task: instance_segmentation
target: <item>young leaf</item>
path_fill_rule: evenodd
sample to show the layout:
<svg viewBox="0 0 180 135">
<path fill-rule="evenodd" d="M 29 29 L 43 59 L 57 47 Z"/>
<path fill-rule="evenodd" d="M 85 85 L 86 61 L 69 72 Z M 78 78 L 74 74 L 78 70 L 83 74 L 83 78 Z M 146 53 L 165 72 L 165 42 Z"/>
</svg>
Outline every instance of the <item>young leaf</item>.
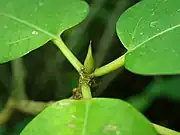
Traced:
<svg viewBox="0 0 180 135">
<path fill-rule="evenodd" d="M 92 53 L 92 48 L 91 43 L 90 41 L 90 46 L 89 44 L 87 55 L 84 62 L 84 66 L 86 70 L 88 73 L 92 73 L 95 69 L 95 65 L 94 60 Z"/>
<path fill-rule="evenodd" d="M 43 45 L 50 40 L 58 37 L 65 30 L 81 22 L 86 16 L 88 11 L 88 7 L 86 3 L 82 1 L 78 0 L 29 0 L 31 1 L 23 0 L 17 0 L 19 1 L 11 0 L 1 0 L 0 9 L 0 63 L 6 62 L 22 56 L 39 47 Z"/>
<path fill-rule="evenodd" d="M 68 100 L 70 99 L 59 101 L 52 105 L 47 108 L 29 123 L 22 132 L 21 135 L 79 135 L 157 135 L 156 131 L 148 120 L 135 109 L 130 105 L 123 101 L 114 99 L 96 98 L 97 99 L 83 100 Z"/>
<path fill-rule="evenodd" d="M 150 74 L 148 75 L 157 74 L 173 74 L 180 73 L 180 41 L 180 0 L 144 0 L 129 9 L 122 15 L 118 21 L 116 26 L 118 35 L 120 39 L 128 51 L 125 58 L 125 67 L 131 71 L 136 73 L 143 74 Z"/>
</svg>

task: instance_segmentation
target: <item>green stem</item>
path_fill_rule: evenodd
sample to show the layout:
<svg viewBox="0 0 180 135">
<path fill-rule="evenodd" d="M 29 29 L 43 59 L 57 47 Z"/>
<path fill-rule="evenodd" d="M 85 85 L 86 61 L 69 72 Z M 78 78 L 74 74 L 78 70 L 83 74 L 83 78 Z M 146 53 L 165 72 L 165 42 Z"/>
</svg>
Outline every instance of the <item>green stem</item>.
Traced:
<svg viewBox="0 0 180 135">
<path fill-rule="evenodd" d="M 123 66 L 124 64 L 124 62 L 125 54 L 121 56 L 115 60 L 111 62 L 106 65 L 96 69 L 95 70 L 92 74 L 92 76 L 96 76 L 96 77 L 104 75 L 113 71 Z"/>
<path fill-rule="evenodd" d="M 82 84 L 81 86 L 82 96 L 83 94 L 83 99 L 88 99 L 92 98 L 90 86 L 86 84 Z"/>
<path fill-rule="evenodd" d="M 12 93 L 11 98 L 13 98 L 15 100 L 20 100 L 24 99 L 23 100 L 27 99 L 27 96 L 25 92 L 25 83 L 24 83 L 26 76 L 26 72 L 23 62 L 23 58 L 19 58 L 13 61 L 12 62 L 12 91 L 11 95 Z"/>
<path fill-rule="evenodd" d="M 175 131 L 161 126 L 156 124 L 153 124 L 153 125 L 158 133 L 160 135 L 180 135 L 180 133 Z"/>
<path fill-rule="evenodd" d="M 64 43 L 62 40 L 63 39 L 58 38 L 56 39 L 54 39 L 52 40 L 62 52 L 64 55 L 74 67 L 79 73 L 80 71 L 83 66 L 81 63 L 75 56 L 68 48 Z"/>
</svg>

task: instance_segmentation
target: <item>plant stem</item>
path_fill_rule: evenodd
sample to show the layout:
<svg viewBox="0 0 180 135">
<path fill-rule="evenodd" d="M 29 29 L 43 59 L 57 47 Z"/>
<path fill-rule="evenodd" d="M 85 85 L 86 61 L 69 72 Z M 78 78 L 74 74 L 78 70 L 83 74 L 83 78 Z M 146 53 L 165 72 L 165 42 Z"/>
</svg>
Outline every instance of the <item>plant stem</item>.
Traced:
<svg viewBox="0 0 180 135">
<path fill-rule="evenodd" d="M 153 124 L 153 125 L 158 133 L 160 135 L 180 135 L 180 133 L 178 132 L 167 128 L 156 124 Z"/>
<path fill-rule="evenodd" d="M 81 84 L 81 88 L 83 99 L 88 99 L 92 98 L 90 86 L 86 84 Z"/>
<path fill-rule="evenodd" d="M 27 96 L 25 90 L 25 82 L 24 82 L 26 78 L 26 72 L 23 62 L 23 58 L 19 58 L 13 61 L 12 62 L 12 85 L 11 98 L 13 98 L 15 100 L 20 100 L 24 99 L 23 100 L 27 99 Z"/>
<path fill-rule="evenodd" d="M 124 64 L 124 62 L 125 54 L 121 56 L 115 60 L 111 62 L 106 65 L 96 69 L 95 70 L 92 74 L 92 76 L 96 76 L 96 77 L 104 75 L 113 71 L 123 66 Z"/>
<path fill-rule="evenodd" d="M 79 73 L 80 71 L 83 66 L 81 63 L 76 57 L 68 48 L 64 43 L 62 40 L 63 39 L 58 38 L 56 39 L 54 39 L 52 40 L 62 52 L 64 55 L 74 67 Z"/>
</svg>

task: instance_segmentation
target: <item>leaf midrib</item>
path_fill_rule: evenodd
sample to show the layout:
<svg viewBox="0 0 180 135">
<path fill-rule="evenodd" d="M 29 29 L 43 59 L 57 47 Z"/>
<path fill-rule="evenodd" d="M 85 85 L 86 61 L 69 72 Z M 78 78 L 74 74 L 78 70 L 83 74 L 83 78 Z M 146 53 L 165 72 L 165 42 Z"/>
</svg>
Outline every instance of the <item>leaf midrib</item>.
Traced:
<svg viewBox="0 0 180 135">
<path fill-rule="evenodd" d="M 34 28 L 34 29 L 43 33 L 51 37 L 52 38 L 56 39 L 59 38 L 55 35 L 43 29 L 38 26 L 31 23 L 25 20 L 19 18 L 15 16 L 1 12 L 0 11 L 0 15 L 3 16 L 4 16 L 13 20 L 20 23 L 30 27 L 30 28 Z"/>
<path fill-rule="evenodd" d="M 82 135 L 86 135 L 86 131 L 87 127 L 86 129 L 88 122 L 89 111 L 91 104 L 91 102 L 87 100 L 86 102 L 85 100 L 85 114 L 83 126 L 82 131 Z"/>
<path fill-rule="evenodd" d="M 180 24 L 176 24 L 178 25 L 174 25 L 173 27 L 170 27 L 158 33 L 153 36 L 152 36 L 144 41 L 137 45 L 133 48 L 130 50 L 128 50 L 128 53 L 133 51 L 138 48 L 144 45 L 148 42 L 154 39 L 155 38 L 156 38 L 162 35 L 175 29 L 179 27 L 180 27 Z"/>
</svg>

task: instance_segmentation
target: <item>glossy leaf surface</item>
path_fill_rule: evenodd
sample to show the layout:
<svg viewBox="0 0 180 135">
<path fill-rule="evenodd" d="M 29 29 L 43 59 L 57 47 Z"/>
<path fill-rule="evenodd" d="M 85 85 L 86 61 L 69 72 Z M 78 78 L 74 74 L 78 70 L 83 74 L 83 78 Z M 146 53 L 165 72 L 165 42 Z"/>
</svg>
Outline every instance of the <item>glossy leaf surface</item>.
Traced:
<svg viewBox="0 0 180 135">
<path fill-rule="evenodd" d="M 128 51 L 125 58 L 125 67 L 131 71 L 140 74 L 146 74 L 150 75 L 155 74 L 173 74 L 180 73 L 180 18 L 180 0 L 143 0 L 134 6 L 128 9 L 119 19 L 117 23 L 117 32 L 119 37 L 123 44 L 127 49 Z"/>
<path fill-rule="evenodd" d="M 86 16 L 88 12 L 88 7 L 86 3 L 80 0 L 29 0 L 31 1 L 25 0 L 1 0 L 0 9 L 0 63 L 6 62 L 22 56 L 39 47 L 43 45 L 47 42 L 53 38 L 57 38 L 63 31 L 81 22 Z"/>
<path fill-rule="evenodd" d="M 123 101 L 115 99 L 95 98 L 97 99 L 85 100 L 65 100 L 59 101 L 52 105 L 47 108 L 29 123 L 22 132 L 21 135 L 79 135 L 157 135 L 156 132 L 149 121 L 135 109 L 127 103 Z"/>
</svg>

